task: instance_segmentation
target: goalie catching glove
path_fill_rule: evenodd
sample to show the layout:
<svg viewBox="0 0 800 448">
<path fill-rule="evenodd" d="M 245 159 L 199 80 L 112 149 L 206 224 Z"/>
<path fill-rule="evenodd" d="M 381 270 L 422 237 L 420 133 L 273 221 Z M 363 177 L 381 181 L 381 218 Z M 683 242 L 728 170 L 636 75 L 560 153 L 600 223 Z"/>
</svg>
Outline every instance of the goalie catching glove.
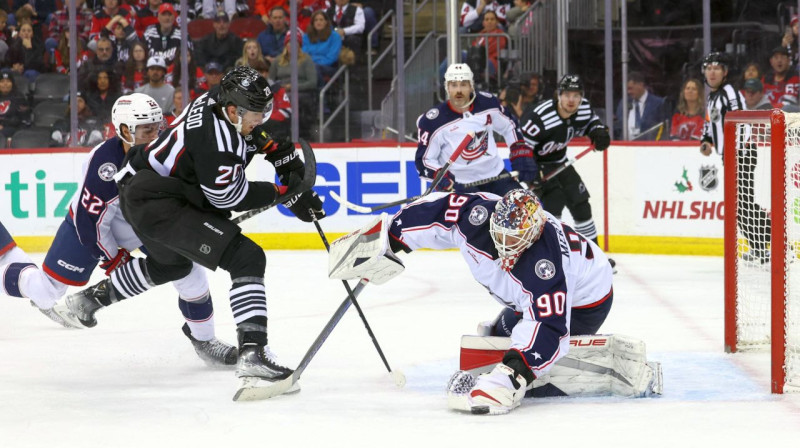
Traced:
<svg viewBox="0 0 800 448">
<path fill-rule="evenodd" d="M 294 143 L 288 138 L 276 143 L 263 129 L 256 128 L 251 135 L 255 134 L 253 141 L 258 150 L 266 153 L 265 158 L 274 166 L 281 184 L 290 188 L 298 183 L 303 179 L 304 171 L 304 164 L 295 148 Z M 320 220 L 326 216 L 321 199 L 315 191 L 309 190 L 292 197 L 282 204 L 303 222 L 310 222 L 314 219 Z"/>
<path fill-rule="evenodd" d="M 346 280 L 358 278 L 362 278 L 376 284 L 382 284 L 403 272 L 404 266 L 402 262 L 389 247 L 388 229 L 391 222 L 389 216 L 383 212 L 377 219 L 361 229 L 337 239 L 330 245 L 329 260 L 329 278 Z"/>
</svg>

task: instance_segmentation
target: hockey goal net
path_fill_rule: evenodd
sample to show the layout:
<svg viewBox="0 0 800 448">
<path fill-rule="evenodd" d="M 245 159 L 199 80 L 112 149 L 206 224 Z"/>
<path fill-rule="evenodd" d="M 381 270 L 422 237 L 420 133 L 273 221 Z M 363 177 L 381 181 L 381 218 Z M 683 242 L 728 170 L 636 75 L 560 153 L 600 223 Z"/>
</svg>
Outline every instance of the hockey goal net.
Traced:
<svg viewBox="0 0 800 448">
<path fill-rule="evenodd" d="M 769 349 L 771 357 L 771 388 L 773 393 L 800 392 L 800 253 L 800 115 L 775 111 L 735 111 L 726 115 L 724 129 L 724 160 L 725 208 L 724 234 L 725 254 L 725 350 L 731 353 L 744 350 Z"/>
</svg>

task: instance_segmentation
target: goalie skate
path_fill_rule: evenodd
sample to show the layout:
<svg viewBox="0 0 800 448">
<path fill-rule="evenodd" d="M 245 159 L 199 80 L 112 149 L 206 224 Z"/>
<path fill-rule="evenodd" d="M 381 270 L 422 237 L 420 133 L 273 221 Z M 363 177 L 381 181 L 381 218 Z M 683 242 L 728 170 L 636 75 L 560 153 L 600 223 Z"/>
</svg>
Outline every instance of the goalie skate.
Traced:
<svg viewBox="0 0 800 448">
<path fill-rule="evenodd" d="M 190 340 L 197 354 L 207 365 L 212 367 L 236 365 L 238 357 L 238 351 L 236 347 L 214 338 L 208 341 L 202 341 L 195 339 L 192 335 L 188 324 L 184 324 L 182 328 L 183 332 Z"/>
</svg>

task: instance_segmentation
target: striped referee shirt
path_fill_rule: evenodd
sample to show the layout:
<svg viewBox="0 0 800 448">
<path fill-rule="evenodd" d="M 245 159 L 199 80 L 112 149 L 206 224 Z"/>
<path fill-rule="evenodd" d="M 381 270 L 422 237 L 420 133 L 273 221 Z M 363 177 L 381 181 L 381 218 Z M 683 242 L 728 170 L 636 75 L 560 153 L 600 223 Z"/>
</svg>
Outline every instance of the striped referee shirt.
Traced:
<svg viewBox="0 0 800 448">
<path fill-rule="evenodd" d="M 744 100 L 740 92 L 735 89 L 731 84 L 725 83 L 716 90 L 710 93 L 707 100 L 706 114 L 703 131 L 702 141 L 709 142 L 713 144 L 718 154 L 722 155 L 724 148 L 724 140 L 723 133 L 725 116 L 729 111 L 742 110 L 746 108 Z"/>
</svg>

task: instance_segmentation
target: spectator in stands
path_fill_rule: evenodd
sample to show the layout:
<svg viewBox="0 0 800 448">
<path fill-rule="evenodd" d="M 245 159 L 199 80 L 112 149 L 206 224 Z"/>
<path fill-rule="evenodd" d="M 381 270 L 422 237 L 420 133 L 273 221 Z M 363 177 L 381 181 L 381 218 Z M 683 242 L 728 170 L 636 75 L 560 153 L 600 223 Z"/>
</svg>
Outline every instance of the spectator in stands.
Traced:
<svg viewBox="0 0 800 448">
<path fill-rule="evenodd" d="M 92 147 L 96 145 L 104 140 L 103 129 L 103 125 L 95 116 L 83 97 L 83 93 L 79 91 L 75 98 L 77 102 L 78 124 L 77 136 L 78 140 L 77 145 Z M 52 146 L 71 146 L 71 135 L 70 131 L 71 113 L 70 106 L 67 106 L 64 117 L 56 121 L 53 125 L 53 130 L 51 134 Z"/>
<path fill-rule="evenodd" d="M 521 75 L 520 83 L 520 87 L 522 94 L 522 102 L 521 107 L 523 112 L 529 107 L 534 105 L 544 100 L 546 96 L 544 92 L 544 80 L 540 74 L 531 72 L 526 72 Z"/>
<path fill-rule="evenodd" d="M 488 47 L 488 58 L 487 62 L 490 76 L 496 76 L 498 71 L 499 63 L 498 59 L 500 50 L 505 49 L 507 45 L 507 39 L 504 37 L 490 37 L 482 36 L 473 40 L 471 47 L 478 48 Z M 483 27 L 479 33 L 483 35 L 500 34 L 504 34 L 503 30 L 499 28 L 499 24 L 497 15 L 495 11 L 491 10 L 483 13 Z"/>
<path fill-rule="evenodd" d="M 704 117 L 704 105 L 702 99 L 702 95 L 704 91 L 704 85 L 698 80 L 693 78 L 685 81 L 682 86 L 677 105 L 677 110 L 672 117 L 671 122 L 670 138 L 673 140 L 700 140 L 702 136 Z"/>
<path fill-rule="evenodd" d="M 148 83 L 135 90 L 135 92 L 147 94 L 151 97 L 161 106 L 163 115 L 171 112 L 173 106 L 172 101 L 174 94 L 174 88 L 165 82 L 165 77 L 167 70 L 167 65 L 163 57 L 155 55 L 149 58 L 147 63 Z"/>
<path fill-rule="evenodd" d="M 140 39 L 144 39 L 144 33 L 149 26 L 158 24 L 158 12 L 163 0 L 147 0 L 147 6 L 137 9 L 135 21 L 135 30 Z"/>
<path fill-rule="evenodd" d="M 187 66 L 188 66 L 189 77 L 188 88 L 190 96 L 190 101 L 196 99 L 199 95 L 208 90 L 205 73 L 201 68 L 197 66 L 190 50 L 188 54 Z M 182 59 L 179 55 L 175 60 L 173 64 L 167 68 L 166 82 L 173 86 L 183 85 L 182 70 Z"/>
<path fill-rule="evenodd" d="M 46 26 L 49 22 L 52 15 L 56 9 L 56 2 L 53 0 L 13 0 L 13 7 L 15 11 L 17 30 L 23 23 L 27 22 L 31 24 L 36 38 L 43 42 L 45 34 Z"/>
<path fill-rule="evenodd" d="M 279 7 L 287 11 L 289 7 L 289 0 L 255 0 L 254 5 L 254 14 L 260 17 L 266 26 L 269 26 L 271 22 L 270 19 L 273 8 Z M 303 8 L 298 1 L 298 10 L 302 11 Z"/>
<path fill-rule="evenodd" d="M 478 33 L 482 27 L 482 20 L 483 14 L 488 11 L 493 11 L 497 14 L 498 20 L 502 29 L 506 29 L 506 12 L 510 6 L 505 2 L 501 2 L 497 0 L 466 0 L 462 5 L 460 14 L 459 33 Z"/>
<path fill-rule="evenodd" d="M 311 21 L 303 37 L 303 48 L 305 52 L 309 54 L 317 69 L 319 85 L 323 85 L 323 79 L 328 78 L 334 74 L 338 67 L 339 55 L 342 45 L 342 41 L 340 35 L 333 31 L 332 24 L 327 14 L 323 11 L 315 11 L 311 17 Z"/>
<path fill-rule="evenodd" d="M 0 66 L 3 65 L 7 51 L 12 40 L 12 35 L 10 30 L 7 25 L 8 15 L 6 11 L 0 9 Z"/>
<path fill-rule="evenodd" d="M 246 39 L 242 47 L 242 56 L 235 61 L 235 66 L 246 66 L 253 67 L 256 62 L 265 60 L 257 40 L 253 38 L 254 39 Z"/>
<path fill-rule="evenodd" d="M 234 66 L 237 54 L 241 54 L 243 45 L 242 39 L 230 31 L 230 23 L 228 15 L 224 12 L 220 11 L 216 16 L 214 20 L 214 33 L 210 33 L 201 39 L 197 44 L 197 49 L 195 54 L 198 64 L 203 65 L 213 62 L 219 63 L 226 71 Z"/>
<path fill-rule="evenodd" d="M 513 7 L 507 10 L 506 15 L 506 21 L 509 25 L 509 26 L 515 22 L 526 13 L 532 4 L 534 0 L 513 0 Z"/>
<path fill-rule="evenodd" d="M 800 30 L 800 19 L 797 15 L 793 15 L 790 22 L 790 26 L 785 31 L 781 42 L 781 46 L 787 48 L 790 55 L 790 59 L 792 60 L 792 65 L 798 65 L 798 33 Z"/>
<path fill-rule="evenodd" d="M 8 70 L 3 70 L 0 74 L 0 108 L 0 138 L 9 138 L 19 129 L 30 126 L 30 108 L 27 101 L 24 96 L 17 88 L 12 72 Z"/>
<path fill-rule="evenodd" d="M 103 8 L 95 12 L 91 23 L 90 36 L 91 41 L 97 41 L 101 36 L 101 32 L 112 19 L 116 16 L 123 18 L 130 24 L 133 20 L 133 16 L 128 9 L 120 7 L 121 0 L 103 0 Z M 93 44 L 88 47 L 92 48 Z"/>
<path fill-rule="evenodd" d="M 664 109 L 665 99 L 648 91 L 643 73 L 633 71 L 628 75 L 627 92 L 629 101 L 628 120 L 628 140 L 654 140 L 658 133 L 652 129 L 666 119 Z M 620 100 L 615 113 L 615 136 L 622 137 L 622 104 Z"/>
<path fill-rule="evenodd" d="M 95 56 L 79 68 L 79 79 L 80 89 L 89 92 L 88 79 L 91 74 L 100 70 L 115 71 L 117 65 L 114 57 L 113 44 L 107 37 L 101 37 L 96 43 Z"/>
<path fill-rule="evenodd" d="M 306 30 L 311 23 L 311 17 L 314 12 L 319 11 L 325 12 L 330 7 L 330 1 L 326 0 L 301 0 L 298 4 L 298 27 L 302 30 Z"/>
<path fill-rule="evenodd" d="M 115 48 L 116 59 L 118 63 L 124 63 L 130 58 L 130 47 L 132 43 L 138 41 L 138 36 L 132 24 L 125 18 L 120 15 L 116 15 L 111 19 L 101 31 L 101 36 L 106 37 L 111 41 Z"/>
<path fill-rule="evenodd" d="M 770 102 L 763 93 L 763 84 L 757 79 L 750 79 L 745 82 L 742 92 L 745 99 L 746 110 L 771 110 L 772 106 Z"/>
<path fill-rule="evenodd" d="M 743 81 L 744 82 L 750 79 L 757 79 L 761 80 L 763 75 L 761 71 L 760 65 L 756 62 L 750 62 L 746 64 L 742 73 Z"/>
<path fill-rule="evenodd" d="M 207 87 L 208 90 L 210 90 L 215 86 L 219 85 L 224 74 L 225 73 L 222 66 L 218 63 L 214 62 L 209 62 L 211 63 L 206 64 L 204 70 Z"/>
<path fill-rule="evenodd" d="M 761 80 L 764 87 L 764 93 L 774 108 L 781 108 L 783 104 L 781 99 L 785 96 L 797 96 L 800 82 L 797 70 L 790 66 L 790 53 L 785 47 L 779 46 L 773 49 L 770 58 L 771 72 L 764 75 Z"/>
<path fill-rule="evenodd" d="M 89 91 L 87 92 L 86 101 L 90 108 L 101 123 L 105 123 L 111 121 L 111 110 L 115 102 L 121 95 L 119 88 L 119 81 L 113 71 L 104 70 L 100 70 L 92 73 L 89 78 Z"/>
<path fill-rule="evenodd" d="M 342 39 L 343 46 L 350 48 L 357 55 L 362 55 L 362 43 L 364 39 L 365 27 L 365 18 L 363 9 L 359 6 L 350 3 L 349 0 L 334 0 L 335 4 L 326 11 L 334 26 L 334 30 L 339 34 Z"/>
<path fill-rule="evenodd" d="M 121 79 L 121 86 L 123 94 L 128 94 L 133 92 L 138 88 L 150 81 L 147 77 L 147 49 L 144 43 L 140 41 L 136 41 L 131 46 L 130 52 L 131 56 L 124 64 Z"/>
<path fill-rule="evenodd" d="M 290 136 L 290 123 L 292 110 L 290 101 L 285 89 L 280 84 L 276 84 L 270 77 L 270 62 L 266 60 L 262 62 L 257 62 L 252 68 L 259 72 L 260 75 L 267 79 L 268 83 L 273 94 L 273 111 L 265 125 L 265 129 L 274 139 L 282 139 Z"/>
<path fill-rule="evenodd" d="M 69 56 L 69 52 L 70 48 L 69 43 L 69 30 L 62 30 L 54 55 L 54 59 L 56 67 L 56 72 L 66 74 L 68 74 L 72 66 Z M 92 56 L 91 52 L 86 49 L 82 39 L 78 37 L 78 46 L 77 50 L 78 60 L 75 66 L 79 70 L 82 65 L 90 60 Z"/>
<path fill-rule="evenodd" d="M 175 90 L 173 96 L 173 102 L 172 111 L 168 114 L 164 115 L 167 125 L 171 125 L 173 121 L 180 116 L 183 110 L 183 96 L 182 87 L 179 85 L 175 85 Z"/>
<path fill-rule="evenodd" d="M 298 32 L 287 34 L 286 40 L 283 51 L 277 60 L 270 66 L 270 79 L 279 84 L 289 93 L 294 89 L 297 89 L 299 100 L 299 117 L 302 119 L 312 118 L 316 102 L 315 97 L 317 90 L 317 74 L 315 66 L 310 57 L 302 49 L 302 38 Z M 291 80 L 292 68 L 290 64 L 291 58 L 291 45 L 289 41 L 293 34 L 296 36 L 298 49 L 297 60 L 297 72 L 298 86 L 291 85 Z"/>
<path fill-rule="evenodd" d="M 498 97 L 502 106 L 518 121 L 521 116 L 523 111 L 522 106 L 522 102 L 523 98 L 521 89 L 513 86 L 506 86 L 500 93 Z"/>
<path fill-rule="evenodd" d="M 265 30 L 258 35 L 257 39 L 261 47 L 262 52 L 266 59 L 272 63 L 283 51 L 283 44 L 288 32 L 288 28 L 286 19 L 287 15 L 284 9 L 280 6 L 275 6 L 269 12 L 269 22 Z"/>
<path fill-rule="evenodd" d="M 164 59 L 167 64 L 171 64 L 174 60 L 181 46 L 181 30 L 176 26 L 175 17 L 176 15 L 174 7 L 168 3 L 162 3 L 159 8 L 158 13 L 158 24 L 149 26 L 145 31 L 144 38 L 149 51 L 149 56 L 159 55 Z M 190 49 L 192 48 L 191 39 L 187 44 Z"/>
<path fill-rule="evenodd" d="M 37 38 L 33 34 L 33 29 L 32 25 L 28 23 L 23 23 L 19 28 L 17 37 L 13 39 L 6 56 L 5 65 L 9 67 L 17 73 L 22 74 L 32 82 L 34 82 L 37 76 L 42 72 L 46 71 L 47 68 L 44 62 L 45 51 L 44 44 Z"/>
<path fill-rule="evenodd" d="M 68 29 L 69 22 L 68 1 L 62 1 L 63 5 L 61 9 L 53 13 L 49 26 L 48 38 L 45 41 L 45 48 L 53 54 L 59 42 L 62 32 Z M 75 19 L 76 23 L 78 37 L 84 41 L 88 43 L 90 34 L 94 12 L 87 4 L 85 0 L 75 0 L 77 14 Z"/>
</svg>

